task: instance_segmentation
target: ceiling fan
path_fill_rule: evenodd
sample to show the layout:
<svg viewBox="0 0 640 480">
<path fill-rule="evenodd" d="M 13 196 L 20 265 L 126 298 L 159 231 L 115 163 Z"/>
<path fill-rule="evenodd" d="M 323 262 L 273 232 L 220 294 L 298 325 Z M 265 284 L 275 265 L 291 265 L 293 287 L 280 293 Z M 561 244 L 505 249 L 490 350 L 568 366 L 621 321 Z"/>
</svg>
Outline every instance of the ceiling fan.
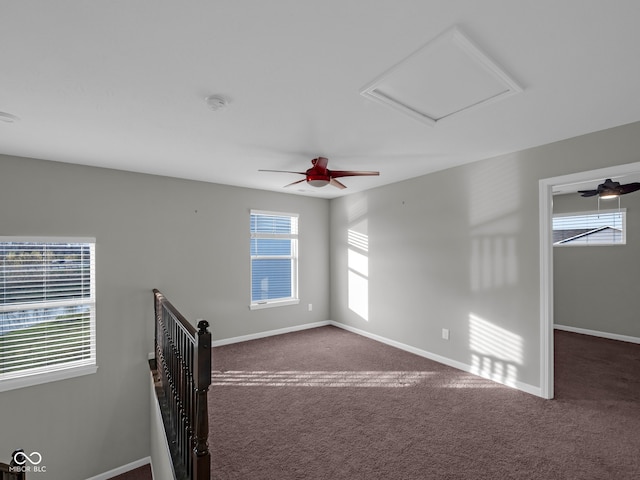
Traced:
<svg viewBox="0 0 640 480">
<path fill-rule="evenodd" d="M 640 190 L 640 182 L 635 182 L 627 184 L 620 184 L 620 182 L 615 182 L 610 179 L 606 179 L 603 183 L 599 184 L 595 190 L 581 190 L 577 192 L 583 197 L 589 197 L 597 195 L 601 198 L 605 199 L 618 197 L 621 195 L 631 193 Z"/>
<path fill-rule="evenodd" d="M 336 179 L 340 177 L 355 176 L 375 176 L 379 175 L 379 171 L 363 171 L 341 170 L 331 170 L 327 168 L 328 160 L 326 157 L 319 157 L 311 160 L 313 166 L 304 172 L 273 170 L 258 170 L 265 172 L 274 172 L 291 173 L 305 175 L 304 179 L 285 185 L 287 187 L 306 181 L 310 185 L 316 187 L 323 187 L 329 184 L 341 189 L 348 187 Z"/>
</svg>

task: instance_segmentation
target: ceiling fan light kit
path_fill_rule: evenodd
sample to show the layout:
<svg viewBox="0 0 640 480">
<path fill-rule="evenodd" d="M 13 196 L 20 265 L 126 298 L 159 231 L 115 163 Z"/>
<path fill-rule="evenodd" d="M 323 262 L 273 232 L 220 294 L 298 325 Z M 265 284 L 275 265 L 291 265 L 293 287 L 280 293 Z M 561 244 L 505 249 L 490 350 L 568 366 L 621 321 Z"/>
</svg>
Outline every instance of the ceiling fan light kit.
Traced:
<svg viewBox="0 0 640 480">
<path fill-rule="evenodd" d="M 588 190 L 579 190 L 578 193 L 580 193 L 582 197 L 588 197 L 597 196 L 598 204 L 598 212 L 600 209 L 600 200 L 605 200 L 618 199 L 618 208 L 620 211 L 620 196 L 640 190 L 640 182 L 634 182 L 627 184 L 620 184 L 620 182 L 615 182 L 610 179 L 606 179 L 603 183 L 599 184 L 596 189 Z"/>
<path fill-rule="evenodd" d="M 620 182 L 615 181 L 615 182 L 610 179 L 606 179 L 603 183 L 599 184 L 596 189 L 588 190 L 579 190 L 578 193 L 580 193 L 582 197 L 586 197 L 597 196 L 601 199 L 611 199 L 630 193 L 640 190 L 640 182 L 635 182 L 627 184 L 620 184 Z"/>
<path fill-rule="evenodd" d="M 308 180 L 307 178 L 307 183 L 312 186 L 318 188 L 324 187 L 330 183 L 330 181 L 323 178 L 314 178 L 313 176 L 309 176 Z"/>
<path fill-rule="evenodd" d="M 620 197 L 620 194 L 618 193 L 607 193 L 605 194 L 598 195 L 601 200 L 606 200 L 618 198 Z"/>
</svg>

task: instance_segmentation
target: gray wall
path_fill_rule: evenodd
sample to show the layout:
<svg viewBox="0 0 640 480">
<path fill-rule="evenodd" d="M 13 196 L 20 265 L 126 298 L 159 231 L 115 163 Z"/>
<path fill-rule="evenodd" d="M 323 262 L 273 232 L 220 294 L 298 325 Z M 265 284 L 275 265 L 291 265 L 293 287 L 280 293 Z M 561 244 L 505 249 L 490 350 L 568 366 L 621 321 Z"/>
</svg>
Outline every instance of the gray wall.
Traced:
<svg viewBox="0 0 640 480">
<path fill-rule="evenodd" d="M 40 451 L 49 473 L 32 478 L 76 480 L 96 475 L 149 455 L 149 396 L 147 354 L 152 348 L 151 288 L 158 287 L 191 319 L 202 317 L 212 321 L 214 340 L 329 319 L 470 365 L 489 370 L 495 375 L 513 375 L 518 382 L 539 387 L 539 298 L 538 179 L 640 160 L 640 123 L 636 123 L 460 167 L 330 201 L 49 162 L 0 156 L 0 235 L 89 235 L 97 237 L 98 337 L 98 374 L 0 393 L 0 451 L 8 455 L 16 447 Z M 255 311 L 248 310 L 249 280 L 247 217 L 249 208 L 300 212 L 300 305 Z M 349 308 L 348 230 L 368 237 L 368 252 L 351 245 L 361 261 L 366 253 L 368 273 L 363 277 L 361 263 L 352 265 L 352 276 L 368 288 L 368 321 Z M 450 328 L 451 339 L 441 340 L 441 328 Z M 166 257 L 165 266 L 154 261 L 157 254 Z M 314 303 L 313 313 L 307 311 L 307 303 Z"/>
<path fill-rule="evenodd" d="M 640 124 L 636 123 L 482 161 L 331 201 L 331 317 L 348 325 L 458 362 L 497 378 L 540 388 L 539 230 L 538 179 L 640 161 Z M 349 229 L 363 230 L 364 225 L 368 236 L 368 320 L 349 308 Z M 441 328 L 450 329 L 450 340 L 442 340 Z"/>
<path fill-rule="evenodd" d="M 41 452 L 48 473 L 28 477 L 52 480 L 81 480 L 149 456 L 149 392 L 148 353 L 153 350 L 153 300 L 151 288 L 159 288 L 188 319 L 209 319 L 214 340 L 288 327 L 327 319 L 329 304 L 328 220 L 329 204 L 327 200 L 51 162 L 0 156 L 0 235 L 96 236 L 97 268 L 97 374 L 0 393 L 0 461 L 6 461 L 15 448 Z M 253 208 L 300 213 L 300 305 L 249 311 L 249 209 Z M 307 310 L 307 303 L 314 303 L 313 312 Z"/>
<path fill-rule="evenodd" d="M 555 247 L 553 252 L 554 262 L 554 320 L 556 324 L 602 332 L 636 337 L 640 337 L 640 279 L 639 270 L 635 267 L 640 259 L 640 193 L 621 196 L 621 206 L 627 210 L 626 227 L 626 245 L 602 246 Z M 582 198 L 577 194 L 556 196 L 553 203 L 554 213 L 565 213 L 591 211 L 597 210 L 597 198 Z M 617 208 L 617 201 L 601 202 L 601 208 Z"/>
</svg>

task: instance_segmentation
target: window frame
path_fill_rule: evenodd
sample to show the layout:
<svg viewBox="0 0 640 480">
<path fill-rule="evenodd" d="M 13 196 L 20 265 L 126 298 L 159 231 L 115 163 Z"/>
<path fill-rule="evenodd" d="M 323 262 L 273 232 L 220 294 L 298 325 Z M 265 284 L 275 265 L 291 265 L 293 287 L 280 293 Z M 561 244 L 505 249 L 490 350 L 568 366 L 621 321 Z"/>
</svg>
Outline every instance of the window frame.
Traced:
<svg viewBox="0 0 640 480">
<path fill-rule="evenodd" d="M 553 247 L 560 247 L 564 248 L 569 247 L 580 247 L 621 246 L 626 245 L 627 237 L 627 215 L 626 208 L 620 208 L 618 209 L 604 209 L 591 211 L 577 212 L 560 213 L 552 215 L 552 237 L 554 232 L 553 225 L 553 220 L 557 218 L 566 217 L 585 217 L 601 215 L 620 214 L 622 223 L 621 230 L 621 238 L 619 242 L 605 242 L 591 243 L 587 242 L 581 243 L 574 243 L 567 240 L 579 237 L 581 235 L 578 235 L 561 240 L 552 244 Z M 583 235 L 590 232 L 585 232 Z"/>
<path fill-rule="evenodd" d="M 97 372 L 96 337 L 96 241 L 95 237 L 55 237 L 33 236 L 0 236 L 0 243 L 29 243 L 53 245 L 76 244 L 86 244 L 89 248 L 89 298 L 58 300 L 40 300 L 16 303 L 0 303 L 0 312 L 14 312 L 46 308 L 63 308 L 71 306 L 87 306 L 89 311 L 89 358 L 85 359 L 16 371 L 0 375 L 0 392 L 91 374 Z"/>
<path fill-rule="evenodd" d="M 250 273 L 249 280 L 250 286 L 249 293 L 250 299 L 249 306 L 250 310 L 254 310 L 291 305 L 295 305 L 300 303 L 298 288 L 299 239 L 299 214 L 296 213 L 250 209 L 250 246 L 249 250 L 250 264 Z M 291 296 L 269 299 L 253 300 L 253 261 L 261 259 L 282 259 L 285 258 L 291 260 Z M 278 233 L 272 233 L 252 232 L 251 217 L 254 215 L 285 217 L 290 217 L 295 224 L 295 233 L 280 234 Z M 276 255 L 252 255 L 251 242 L 255 239 L 262 239 L 286 239 L 291 240 L 291 252 L 288 256 Z"/>
</svg>

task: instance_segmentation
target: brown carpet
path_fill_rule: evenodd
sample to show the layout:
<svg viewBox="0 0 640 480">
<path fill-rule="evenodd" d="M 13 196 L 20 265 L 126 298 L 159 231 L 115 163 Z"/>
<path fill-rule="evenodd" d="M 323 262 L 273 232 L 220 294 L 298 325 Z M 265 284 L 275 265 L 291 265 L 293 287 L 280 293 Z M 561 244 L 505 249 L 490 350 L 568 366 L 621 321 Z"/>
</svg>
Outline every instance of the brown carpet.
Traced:
<svg viewBox="0 0 640 480">
<path fill-rule="evenodd" d="M 151 468 L 149 464 L 142 466 L 111 478 L 110 480 L 152 480 L 152 473 Z"/>
<path fill-rule="evenodd" d="M 209 398 L 213 480 L 360 479 L 475 479 L 563 479 L 640 479 L 640 345 L 619 342 L 556 331 L 556 399 L 549 402 L 333 327 L 321 328 L 214 348 L 214 376 Z"/>
</svg>

